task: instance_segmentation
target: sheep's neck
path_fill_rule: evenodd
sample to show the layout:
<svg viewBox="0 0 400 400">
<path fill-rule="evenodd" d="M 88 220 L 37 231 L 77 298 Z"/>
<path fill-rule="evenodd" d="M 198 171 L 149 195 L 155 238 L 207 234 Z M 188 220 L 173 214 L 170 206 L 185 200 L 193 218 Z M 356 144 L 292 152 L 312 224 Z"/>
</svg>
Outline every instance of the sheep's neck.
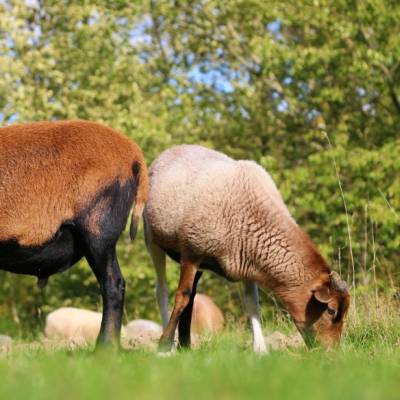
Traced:
<svg viewBox="0 0 400 400">
<path fill-rule="evenodd" d="M 248 266 L 254 271 L 256 281 L 262 286 L 282 293 L 296 288 L 313 279 L 321 273 L 328 270 L 327 265 L 311 240 L 289 216 L 276 214 L 266 216 L 254 224 L 250 224 L 245 235 L 246 239 L 245 250 Z"/>
</svg>

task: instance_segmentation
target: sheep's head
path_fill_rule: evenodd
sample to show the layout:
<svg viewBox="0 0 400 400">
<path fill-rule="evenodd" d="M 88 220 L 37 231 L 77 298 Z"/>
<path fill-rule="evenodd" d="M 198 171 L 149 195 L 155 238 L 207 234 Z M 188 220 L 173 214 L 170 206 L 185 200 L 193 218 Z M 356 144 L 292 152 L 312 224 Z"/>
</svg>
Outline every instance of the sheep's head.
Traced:
<svg viewBox="0 0 400 400">
<path fill-rule="evenodd" d="M 334 270 L 329 274 L 325 274 L 304 285 L 299 292 L 297 290 L 297 297 L 294 292 L 291 296 L 292 302 L 287 304 L 297 327 L 302 335 L 308 347 L 318 344 L 320 344 L 329 349 L 339 342 L 343 327 L 344 320 L 347 313 L 350 301 L 350 295 L 346 284 Z"/>
</svg>

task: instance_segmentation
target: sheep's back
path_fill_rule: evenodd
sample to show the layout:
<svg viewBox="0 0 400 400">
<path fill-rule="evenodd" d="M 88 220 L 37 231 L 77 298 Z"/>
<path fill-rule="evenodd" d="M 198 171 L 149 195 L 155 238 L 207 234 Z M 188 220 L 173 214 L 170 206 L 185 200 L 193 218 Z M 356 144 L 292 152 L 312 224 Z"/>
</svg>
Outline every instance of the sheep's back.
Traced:
<svg viewBox="0 0 400 400">
<path fill-rule="evenodd" d="M 165 243 L 165 247 L 175 247 L 177 242 L 200 239 L 202 231 L 209 237 L 214 228 L 219 215 L 221 204 L 226 198 L 237 168 L 236 162 L 223 154 L 197 146 L 183 145 L 171 148 L 160 155 L 150 167 L 150 191 L 146 209 L 146 215 L 150 222 L 153 234 Z"/>
<path fill-rule="evenodd" d="M 265 222 L 264 218 L 277 219 L 281 223 L 283 219 L 292 220 L 279 192 L 270 176 L 262 167 L 251 161 L 236 161 L 220 153 L 198 146 L 183 145 L 167 150 L 158 157 L 150 168 L 150 192 L 146 212 L 156 243 L 167 249 L 181 251 L 185 248 L 194 254 L 210 256 L 219 259 L 223 264 L 232 257 L 235 250 L 235 244 L 241 245 L 251 239 L 251 233 L 258 229 Z M 252 228 L 251 224 L 257 224 Z"/>
<path fill-rule="evenodd" d="M 39 122 L 28 124 L 14 125 L 0 129 L 0 241 L 15 239 L 22 245 L 38 245 L 51 239 L 61 224 L 71 219 L 83 210 L 100 192 L 112 184 L 118 183 L 122 185 L 132 177 L 132 169 L 134 162 L 143 162 L 143 156 L 138 146 L 112 129 L 99 124 L 87 121 L 59 121 L 55 122 Z M 33 225 L 35 229 L 34 235 L 32 231 Z"/>
</svg>

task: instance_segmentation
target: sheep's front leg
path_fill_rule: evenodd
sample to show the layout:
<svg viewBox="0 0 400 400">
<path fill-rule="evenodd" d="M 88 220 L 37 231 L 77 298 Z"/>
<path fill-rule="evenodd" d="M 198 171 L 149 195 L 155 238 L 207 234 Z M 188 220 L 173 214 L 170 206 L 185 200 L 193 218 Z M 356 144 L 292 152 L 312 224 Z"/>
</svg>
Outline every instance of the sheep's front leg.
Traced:
<svg viewBox="0 0 400 400">
<path fill-rule="evenodd" d="M 246 313 L 249 319 L 251 325 L 253 337 L 253 348 L 254 352 L 259 353 L 263 353 L 267 352 L 267 347 L 266 347 L 262 329 L 260 314 L 259 299 L 258 292 L 258 288 L 256 284 L 252 282 L 244 282 L 245 290 L 245 294 L 244 301 L 245 305 Z"/>
<path fill-rule="evenodd" d="M 189 303 L 196 275 L 198 264 L 188 259 L 181 258 L 181 266 L 180 279 L 175 298 L 175 302 L 173 310 L 167 326 L 162 335 L 159 342 L 159 351 L 163 352 L 167 352 L 171 350 L 174 342 L 176 328 L 180 317 L 183 311 Z"/>
</svg>

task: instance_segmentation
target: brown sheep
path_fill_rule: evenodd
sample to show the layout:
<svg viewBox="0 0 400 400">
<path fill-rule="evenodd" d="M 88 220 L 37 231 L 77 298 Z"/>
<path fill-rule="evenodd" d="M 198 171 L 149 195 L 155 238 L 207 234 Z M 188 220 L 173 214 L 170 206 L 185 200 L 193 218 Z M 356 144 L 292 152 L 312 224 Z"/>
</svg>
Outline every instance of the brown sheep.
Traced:
<svg viewBox="0 0 400 400">
<path fill-rule="evenodd" d="M 215 333 L 219 332 L 223 329 L 224 323 L 224 318 L 222 313 L 218 306 L 214 302 L 209 296 L 203 294 L 197 293 L 194 299 L 191 326 L 191 331 L 195 334 L 199 335 L 207 333 Z"/>
<path fill-rule="evenodd" d="M 345 283 L 328 266 L 309 237 L 296 223 L 290 214 L 270 176 L 262 167 L 251 161 L 236 161 L 223 154 L 198 146 L 184 145 L 174 147 L 162 153 L 153 163 L 150 169 L 150 191 L 144 214 L 146 242 L 156 268 L 159 282 L 157 288 L 161 298 L 165 298 L 167 290 L 165 283 L 165 253 L 181 264 L 181 275 L 175 299 L 175 304 L 168 324 L 160 340 L 160 350 L 167 351 L 171 350 L 178 321 L 180 346 L 190 346 L 190 323 L 196 287 L 203 270 L 210 270 L 230 280 L 245 282 L 245 305 L 253 327 L 253 346 L 256 351 L 266 351 L 260 323 L 257 285 L 274 293 L 289 312 L 308 345 L 318 342 L 329 348 L 339 341 L 350 297 Z M 160 304 L 165 308 L 165 300 Z"/>
<path fill-rule="evenodd" d="M 89 121 L 55 121 L 20 124 L 0 128 L 0 268 L 11 272 L 36 276 L 40 287 L 45 285 L 49 276 L 69 268 L 84 256 L 87 260 L 99 283 L 103 300 L 103 316 L 97 343 L 110 343 L 116 346 L 119 342 L 125 283 L 120 271 L 116 254 L 116 243 L 126 224 L 130 210 L 134 204 L 131 226 L 131 238 L 135 236 L 137 222 L 143 210 L 148 191 L 147 171 L 142 151 L 134 142 L 108 127 Z"/>
</svg>

